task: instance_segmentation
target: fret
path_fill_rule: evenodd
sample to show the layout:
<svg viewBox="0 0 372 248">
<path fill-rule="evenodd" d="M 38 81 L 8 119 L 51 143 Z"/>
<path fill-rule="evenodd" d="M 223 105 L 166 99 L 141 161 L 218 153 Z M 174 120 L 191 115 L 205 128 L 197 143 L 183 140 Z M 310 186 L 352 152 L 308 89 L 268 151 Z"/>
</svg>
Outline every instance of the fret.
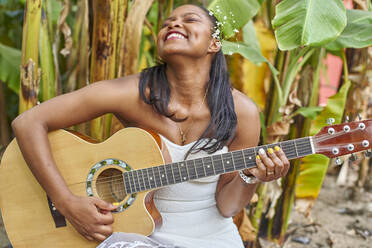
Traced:
<svg viewBox="0 0 372 248">
<path fill-rule="evenodd" d="M 140 186 L 139 180 L 138 177 L 137 170 L 133 170 L 132 173 L 134 180 L 136 191 L 136 192 L 140 192 L 141 191 Z"/>
<path fill-rule="evenodd" d="M 161 187 L 163 186 L 161 180 L 160 174 L 159 172 L 159 168 L 160 167 L 156 166 L 154 168 L 153 166 L 154 175 L 154 179 L 157 185 L 157 187 Z"/>
<path fill-rule="evenodd" d="M 123 175 L 124 185 L 125 183 L 126 194 L 128 194 L 132 193 L 132 191 L 130 181 L 128 172 L 124 172 Z"/>
<path fill-rule="evenodd" d="M 296 154 L 294 146 L 293 141 L 286 141 L 282 142 L 282 148 L 284 152 L 288 159 L 293 159 L 297 157 Z"/>
<path fill-rule="evenodd" d="M 158 187 L 155 181 L 155 177 L 153 167 L 152 167 L 148 169 L 149 176 L 151 188 L 156 188 Z"/>
<path fill-rule="evenodd" d="M 214 170 L 213 162 L 211 158 L 209 157 L 204 157 L 202 158 L 203 164 L 203 166 L 205 170 L 205 176 L 210 176 L 215 175 Z"/>
<path fill-rule="evenodd" d="M 137 172 L 139 183 L 140 190 L 143 191 L 145 190 L 145 184 L 143 178 L 142 171 L 140 170 L 136 170 Z"/>
<path fill-rule="evenodd" d="M 312 150 L 311 146 L 310 139 L 309 137 L 306 137 L 302 138 L 295 140 L 297 148 L 298 148 L 298 153 L 299 157 L 303 157 L 307 155 L 312 154 Z"/>
<path fill-rule="evenodd" d="M 226 153 L 222 155 L 223 163 L 224 167 L 224 171 L 226 172 L 230 172 L 235 170 L 234 161 L 234 159 L 232 157 L 232 153 Z"/>
<path fill-rule="evenodd" d="M 178 163 L 173 163 L 172 165 L 172 169 L 175 181 L 175 183 L 178 183 L 182 181 L 181 178 L 181 176 L 180 171 L 178 167 Z"/>
<path fill-rule="evenodd" d="M 175 179 L 173 173 L 172 168 L 170 164 L 166 164 L 165 167 L 166 172 L 167 176 L 167 177 L 169 184 L 173 184 L 175 183 Z"/>
<path fill-rule="evenodd" d="M 130 182 L 132 191 L 132 193 L 137 192 L 136 187 L 134 186 L 136 186 L 134 182 L 133 171 L 129 171 L 128 173 L 127 171 Z"/>
<path fill-rule="evenodd" d="M 243 152 L 244 164 L 245 165 L 239 165 L 239 168 L 237 165 L 236 168 L 237 170 L 241 170 L 243 169 L 252 167 L 252 165 L 255 165 L 255 161 L 256 155 L 255 155 L 256 153 L 254 148 L 250 148 L 242 151 Z"/>
<path fill-rule="evenodd" d="M 164 165 L 160 165 L 162 166 L 158 166 L 161 180 L 163 186 L 169 185 L 169 180 L 168 182 L 167 176 L 165 172 L 165 168 Z"/>
<path fill-rule="evenodd" d="M 243 151 L 242 150 L 238 150 L 238 151 L 231 152 L 234 163 L 234 170 L 238 170 L 238 168 L 244 167 L 244 168 L 246 167 L 246 163 L 244 157 Z"/>
<path fill-rule="evenodd" d="M 214 168 L 214 172 L 216 176 L 217 175 L 224 173 L 223 161 L 222 160 L 222 155 L 215 155 L 213 156 L 212 157 L 212 163 Z"/>
<path fill-rule="evenodd" d="M 179 162 L 178 166 L 179 166 L 181 176 L 181 180 L 183 181 L 187 181 L 189 178 L 188 172 L 187 171 L 185 162 Z"/>
<path fill-rule="evenodd" d="M 247 167 L 247 163 L 245 159 L 244 152 L 244 150 L 241 150 L 241 156 L 243 159 L 243 164 L 239 163 L 235 163 L 238 165 L 235 166 L 235 170 L 239 170 L 239 168 L 245 168 Z"/>
<path fill-rule="evenodd" d="M 296 142 L 294 139 L 293 143 L 295 148 L 296 156 L 297 157 L 299 157 L 296 144 Z"/>
<path fill-rule="evenodd" d="M 148 172 L 148 168 L 144 168 L 143 170 L 142 168 L 144 182 L 145 184 L 145 188 L 148 189 L 152 188 L 150 182 Z"/>
<path fill-rule="evenodd" d="M 199 158 L 194 160 L 195 166 L 195 167 L 197 174 L 198 178 L 201 178 L 206 176 L 206 174 L 202 159 L 203 158 Z"/>
<path fill-rule="evenodd" d="M 187 160 L 189 161 L 185 161 L 186 165 L 186 168 L 188 172 L 189 178 L 191 180 L 195 179 L 197 178 L 196 171 L 194 163 L 194 160 Z"/>
</svg>

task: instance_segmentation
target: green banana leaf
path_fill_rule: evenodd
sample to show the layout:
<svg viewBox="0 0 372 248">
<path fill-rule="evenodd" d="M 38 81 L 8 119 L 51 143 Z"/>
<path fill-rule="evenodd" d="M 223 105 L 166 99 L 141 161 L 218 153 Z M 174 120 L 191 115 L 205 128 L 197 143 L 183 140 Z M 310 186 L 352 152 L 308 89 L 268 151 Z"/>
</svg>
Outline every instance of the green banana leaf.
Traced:
<svg viewBox="0 0 372 248">
<path fill-rule="evenodd" d="M 290 117 L 291 119 L 298 114 L 300 114 L 306 118 L 309 118 L 315 120 L 318 115 L 323 109 L 322 107 L 301 107 L 293 113 Z"/>
<path fill-rule="evenodd" d="M 334 41 L 326 45 L 327 50 L 340 50 L 346 48 L 361 48 L 366 47 L 372 45 L 372 11 L 352 10 L 347 10 L 347 26 L 338 38 Z"/>
<path fill-rule="evenodd" d="M 225 39 L 229 38 L 236 34 L 236 32 L 246 24 L 250 19 L 256 15 L 261 5 L 265 1 L 261 0 L 213 0 L 207 8 L 211 11 L 221 24 L 222 31 Z"/>
<path fill-rule="evenodd" d="M 295 193 L 297 198 L 316 199 L 318 195 L 322 185 L 324 177 L 326 173 L 329 162 L 329 158 L 323 155 L 319 154 L 315 154 L 303 158 L 301 161 L 300 172 L 296 182 L 296 191 Z M 348 91 L 351 85 L 351 81 L 346 81 L 338 93 L 328 99 L 327 105 L 316 119 L 313 124 L 310 130 L 310 135 L 314 135 L 319 132 L 322 127 L 326 125 L 326 119 L 331 117 L 335 119 L 335 124 L 341 122 L 347 98 Z"/>
<path fill-rule="evenodd" d="M 17 95 L 19 92 L 20 73 L 21 55 L 21 51 L 17 49 L 7 46 L 4 45 L 0 43 L 0 80 L 6 83 L 10 89 L 14 91 Z"/>
<path fill-rule="evenodd" d="M 280 50 L 290 50 L 302 46 L 317 46 L 325 44 L 335 39 L 341 34 L 347 23 L 346 10 L 342 0 L 282 0 L 276 7 L 276 15 L 272 21 L 273 28 L 275 29 L 275 34 L 278 44 Z"/>
<path fill-rule="evenodd" d="M 232 42 L 224 40 L 222 42 L 222 49 L 224 54 L 233 55 L 231 54 L 238 53 L 253 63 L 257 65 L 261 64 L 262 63 L 267 63 L 267 64 L 274 75 L 278 75 L 278 72 L 274 66 L 262 55 L 260 50 L 253 44 L 249 44 L 238 42 Z"/>
</svg>

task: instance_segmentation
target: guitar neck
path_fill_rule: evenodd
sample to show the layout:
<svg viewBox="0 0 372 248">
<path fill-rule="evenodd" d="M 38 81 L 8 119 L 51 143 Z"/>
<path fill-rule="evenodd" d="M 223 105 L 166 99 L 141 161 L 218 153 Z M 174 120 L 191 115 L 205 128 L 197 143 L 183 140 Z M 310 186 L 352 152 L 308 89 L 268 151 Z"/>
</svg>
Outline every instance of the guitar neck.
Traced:
<svg viewBox="0 0 372 248">
<path fill-rule="evenodd" d="M 314 153 L 314 150 L 312 142 L 312 137 L 306 137 L 293 140 L 284 141 L 274 144 L 254 147 L 221 154 L 208 156 L 201 158 L 187 160 L 153 167 L 130 171 L 123 173 L 124 182 L 127 194 L 158 188 L 187 181 L 226 173 L 244 169 L 251 168 L 256 166 L 256 157 L 260 148 L 265 150 L 279 146 L 290 160 L 306 156 Z"/>
</svg>

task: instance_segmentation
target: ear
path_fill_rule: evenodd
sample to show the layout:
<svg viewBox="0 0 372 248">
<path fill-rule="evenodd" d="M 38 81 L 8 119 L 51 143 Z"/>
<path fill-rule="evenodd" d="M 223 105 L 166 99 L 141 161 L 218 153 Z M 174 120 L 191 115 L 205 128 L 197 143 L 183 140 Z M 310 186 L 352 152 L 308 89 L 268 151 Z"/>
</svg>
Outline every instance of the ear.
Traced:
<svg viewBox="0 0 372 248">
<path fill-rule="evenodd" d="M 210 45 L 208 49 L 208 53 L 216 53 L 221 49 L 222 49 L 221 41 L 217 39 L 213 38 Z"/>
</svg>

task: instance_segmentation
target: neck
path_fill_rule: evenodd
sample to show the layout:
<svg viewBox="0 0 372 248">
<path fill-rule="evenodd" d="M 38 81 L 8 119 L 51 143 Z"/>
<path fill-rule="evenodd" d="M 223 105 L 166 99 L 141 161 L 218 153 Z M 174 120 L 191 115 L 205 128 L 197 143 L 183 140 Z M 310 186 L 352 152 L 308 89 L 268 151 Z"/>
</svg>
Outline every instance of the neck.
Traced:
<svg viewBox="0 0 372 248">
<path fill-rule="evenodd" d="M 311 136 L 294 140 L 285 141 L 274 144 L 255 147 L 214 155 L 179 162 L 140 169 L 123 173 L 124 180 L 127 194 L 158 188 L 187 181 L 231 172 L 248 168 L 256 167 L 256 157 L 260 148 L 267 150 L 269 148 L 280 147 L 289 159 L 293 159 L 302 157 L 315 153 Z"/>
<path fill-rule="evenodd" d="M 186 61 L 180 58 L 178 62 L 170 61 L 173 63 L 167 63 L 166 73 L 169 84 L 172 93 L 172 98 L 180 104 L 190 106 L 194 104 L 200 104 L 205 94 L 208 82 L 209 82 L 209 77 L 211 62 L 207 59 L 195 59 Z"/>
</svg>

